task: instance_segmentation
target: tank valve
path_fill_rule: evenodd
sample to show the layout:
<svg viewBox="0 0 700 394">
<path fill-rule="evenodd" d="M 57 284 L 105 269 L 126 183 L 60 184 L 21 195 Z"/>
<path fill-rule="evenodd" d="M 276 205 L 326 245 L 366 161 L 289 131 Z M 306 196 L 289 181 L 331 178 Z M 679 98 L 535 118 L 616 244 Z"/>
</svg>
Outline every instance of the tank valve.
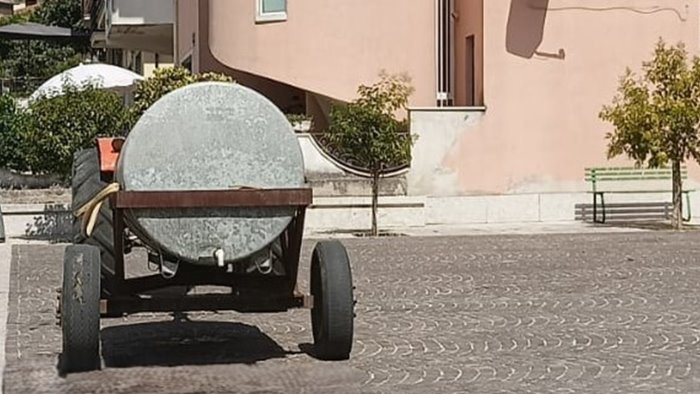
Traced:
<svg viewBox="0 0 700 394">
<path fill-rule="evenodd" d="M 225 266 L 224 255 L 224 251 L 220 248 L 215 250 L 214 255 L 217 261 L 217 266 L 222 268 Z"/>
</svg>

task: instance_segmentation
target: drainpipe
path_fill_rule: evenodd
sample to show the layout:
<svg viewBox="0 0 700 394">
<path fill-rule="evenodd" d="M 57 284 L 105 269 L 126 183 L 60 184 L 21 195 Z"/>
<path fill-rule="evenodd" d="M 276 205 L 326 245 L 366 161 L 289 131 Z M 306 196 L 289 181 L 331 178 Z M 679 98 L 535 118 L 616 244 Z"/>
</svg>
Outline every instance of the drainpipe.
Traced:
<svg viewBox="0 0 700 394">
<path fill-rule="evenodd" d="M 436 18 L 436 84 L 437 90 L 436 98 L 438 107 L 450 106 L 453 104 L 454 66 L 454 26 L 452 16 L 454 12 L 454 0 L 436 0 L 436 8 L 435 12 Z"/>
</svg>

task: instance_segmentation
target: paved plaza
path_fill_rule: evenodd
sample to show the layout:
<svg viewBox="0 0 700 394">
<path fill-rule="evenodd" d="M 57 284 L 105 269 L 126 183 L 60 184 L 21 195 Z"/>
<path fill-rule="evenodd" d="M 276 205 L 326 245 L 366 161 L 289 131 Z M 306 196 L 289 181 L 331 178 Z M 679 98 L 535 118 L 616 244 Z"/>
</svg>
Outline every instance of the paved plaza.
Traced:
<svg viewBox="0 0 700 394">
<path fill-rule="evenodd" d="M 255 392 L 344 393 L 698 393 L 700 387 L 700 233 L 645 232 L 641 233 L 443 237 L 404 237 L 345 240 L 352 259 L 357 299 L 356 340 L 351 359 L 346 362 L 319 362 L 309 355 L 311 338 L 309 311 L 297 310 L 281 314 L 194 313 L 183 316 L 152 314 L 102 321 L 104 370 L 61 377 L 55 372 L 61 347 L 60 330 L 55 321 L 56 288 L 60 285 L 63 246 L 15 245 L 12 250 L 4 384 L 6 393 L 44 392 L 167 393 Z M 304 242 L 303 287 L 307 286 L 307 268 L 313 241 Z M 134 258 L 129 264 L 143 264 Z"/>
</svg>

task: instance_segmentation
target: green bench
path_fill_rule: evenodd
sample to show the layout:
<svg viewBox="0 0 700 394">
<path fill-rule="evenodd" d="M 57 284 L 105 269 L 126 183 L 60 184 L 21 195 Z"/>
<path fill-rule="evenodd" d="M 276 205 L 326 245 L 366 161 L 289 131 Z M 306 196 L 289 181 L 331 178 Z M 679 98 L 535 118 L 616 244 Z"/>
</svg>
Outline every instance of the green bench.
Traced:
<svg viewBox="0 0 700 394">
<path fill-rule="evenodd" d="M 651 169 L 631 167 L 595 167 L 585 169 L 585 180 L 591 183 L 592 204 L 577 204 L 576 209 L 577 220 L 588 220 L 588 214 L 592 214 L 592 221 L 596 223 L 604 223 L 608 220 L 634 220 L 641 221 L 662 219 L 667 220 L 671 218 L 673 210 L 671 202 L 626 202 L 605 204 L 605 194 L 633 194 L 666 192 L 670 195 L 672 188 L 672 170 L 668 168 L 661 168 Z M 691 214 L 689 193 L 694 190 L 682 190 L 685 197 L 683 221 L 690 221 Z M 681 176 L 683 180 L 687 180 L 687 169 L 684 165 L 681 170 Z M 660 181 L 668 181 L 668 187 L 659 186 Z M 613 189 L 604 187 L 608 185 L 614 185 Z M 632 184 L 637 187 L 628 186 Z"/>
</svg>

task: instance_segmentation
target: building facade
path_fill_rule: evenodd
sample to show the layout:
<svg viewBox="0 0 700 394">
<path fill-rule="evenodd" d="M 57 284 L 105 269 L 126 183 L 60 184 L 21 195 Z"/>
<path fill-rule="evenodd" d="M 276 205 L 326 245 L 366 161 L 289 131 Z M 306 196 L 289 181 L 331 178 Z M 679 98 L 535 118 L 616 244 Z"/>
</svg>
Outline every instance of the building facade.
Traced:
<svg viewBox="0 0 700 394">
<path fill-rule="evenodd" d="M 416 90 L 410 100 L 410 130 L 418 136 L 405 189 L 408 195 L 427 197 L 427 221 L 431 223 L 572 220 L 575 204 L 590 201 L 584 176 L 585 167 L 631 164 L 624 158 L 607 160 L 605 134 L 612 129 L 598 118 L 603 104 L 610 103 L 626 67 L 638 71 L 643 61 L 649 59 L 659 38 L 671 44 L 683 42 L 691 54 L 700 54 L 700 0 L 341 0 L 324 2 L 295 0 L 161 0 L 145 2 L 130 0 L 86 0 L 95 29 L 93 44 L 114 49 L 114 56 L 128 54 L 171 56 L 173 62 L 197 72 L 220 71 L 267 96 L 284 112 L 312 115 L 317 129 L 325 129 L 331 104 L 354 99 L 358 85 L 375 83 L 382 72 L 407 74 Z M 700 177 L 699 166 L 690 163 L 688 187 L 695 188 Z M 691 205 L 700 204 L 696 194 Z"/>
<path fill-rule="evenodd" d="M 176 61 L 198 71 L 222 71 L 269 96 L 286 112 L 306 111 L 322 126 L 331 102 L 353 100 L 358 85 L 376 82 L 380 71 L 409 74 L 416 92 L 411 98 L 413 131 L 420 136 L 415 150 L 408 193 L 423 195 L 460 196 L 467 195 L 580 192 L 586 189 L 582 174 L 586 166 L 607 165 L 605 133 L 611 129 L 597 118 L 602 105 L 611 101 L 625 67 L 638 68 L 651 54 L 660 37 L 670 43 L 683 42 L 692 53 L 698 53 L 700 1 L 660 0 L 362 0 L 323 2 L 272 0 L 178 0 L 176 6 Z"/>
<path fill-rule="evenodd" d="M 0 0 L 0 16 L 5 16 L 12 15 L 15 13 L 33 9 L 40 5 L 42 1 L 38 0 Z"/>
<path fill-rule="evenodd" d="M 612 129 L 598 118 L 602 105 L 612 102 L 620 78 L 628 67 L 638 71 L 642 62 L 651 58 L 655 46 L 660 38 L 670 43 L 684 42 L 691 54 L 698 54 L 700 2 L 668 0 L 500 0 L 480 1 L 483 23 L 481 39 L 483 70 L 483 112 L 465 111 L 473 119 L 445 137 L 453 141 L 444 150 L 432 153 L 441 158 L 434 171 L 424 173 L 420 190 L 447 186 L 446 193 L 534 193 L 585 191 L 584 167 L 628 163 L 623 159 L 607 161 L 605 134 Z M 439 127 L 444 132 L 451 127 Z M 693 169 L 694 176 L 697 180 L 698 172 Z"/>
<path fill-rule="evenodd" d="M 420 106 L 437 106 L 436 87 L 441 76 L 436 67 L 435 1 L 417 0 L 360 0 L 318 4 L 311 2 L 294 2 L 282 0 L 222 1 L 179 0 L 177 7 L 177 61 L 192 65 L 193 70 L 219 70 L 233 74 L 240 82 L 257 88 L 273 99 L 285 112 L 308 112 L 322 128 L 330 104 L 333 100 L 346 101 L 354 99 L 358 85 L 376 81 L 381 71 L 409 74 L 416 91 L 411 103 Z M 467 94 L 459 89 L 451 102 L 467 105 Z M 462 24 L 476 31 L 476 20 L 466 21 Z M 465 85 L 461 73 L 455 82 L 460 86 Z M 460 57 L 455 66 L 460 67 L 464 59 Z"/>
<path fill-rule="evenodd" d="M 13 15 L 14 11 L 14 4 L 13 0 L 0 0 L 0 16 L 4 16 Z"/>
<path fill-rule="evenodd" d="M 173 0 L 151 0 L 147 1 L 133 0 L 83 0 L 83 10 L 85 25 L 92 31 L 91 38 L 91 43 L 94 48 L 105 49 L 103 61 L 126 68 L 148 77 L 156 68 L 173 66 L 174 40 L 173 36 L 175 17 Z"/>
</svg>

